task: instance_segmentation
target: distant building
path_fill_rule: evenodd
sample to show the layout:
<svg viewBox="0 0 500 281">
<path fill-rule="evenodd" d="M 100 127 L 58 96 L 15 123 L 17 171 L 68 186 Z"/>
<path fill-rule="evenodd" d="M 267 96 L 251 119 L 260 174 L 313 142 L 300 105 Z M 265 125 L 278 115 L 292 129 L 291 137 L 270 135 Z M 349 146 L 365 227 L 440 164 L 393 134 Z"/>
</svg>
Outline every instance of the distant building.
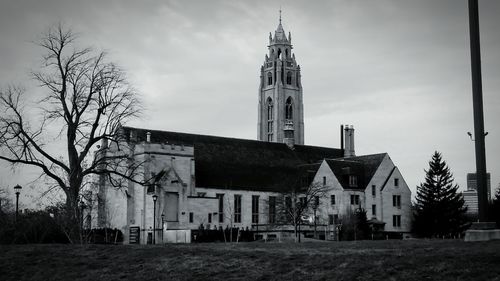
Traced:
<svg viewBox="0 0 500 281">
<path fill-rule="evenodd" d="M 127 153 L 132 161 L 145 163 L 142 167 L 145 178 L 165 173 L 157 184 L 146 187 L 130 181 L 126 189 L 114 189 L 102 174 L 99 179 L 98 226 L 118 228 L 123 231 L 126 243 L 147 243 L 155 232 L 156 241 L 175 242 L 190 242 L 191 232 L 201 227 L 213 229 L 218 228 L 235 227 L 253 230 L 263 236 L 288 234 L 283 226 L 278 233 L 276 224 L 276 198 L 296 185 L 307 186 L 314 183 L 330 188 L 324 198 L 316 198 L 318 206 L 316 218 L 322 225 L 322 233 L 330 237 L 336 226 L 345 214 L 357 209 L 365 209 L 370 222 L 388 235 L 407 233 L 411 230 L 411 193 L 401 173 L 387 153 L 356 156 L 354 146 L 354 127 L 346 126 L 341 129 L 342 143 L 340 148 L 321 147 L 304 145 L 304 120 L 300 68 L 292 51 L 291 35 L 286 36 L 280 21 L 274 36 L 269 38 L 269 52 L 265 57 L 260 73 L 258 129 L 258 140 L 250 140 L 126 127 L 122 127 L 123 141 L 118 148 L 117 144 L 103 145 L 97 156 Z M 306 171 L 307 176 L 298 181 L 297 177 Z M 303 225 L 301 231 L 310 231 L 310 226 Z M 157 201 L 153 202 L 152 195 L 156 195 Z"/>
<path fill-rule="evenodd" d="M 468 173 L 467 176 L 467 190 L 476 190 L 477 192 L 477 186 L 476 173 Z M 489 201 L 491 198 L 491 177 L 490 173 L 487 173 L 487 197 Z"/>
<path fill-rule="evenodd" d="M 473 215 L 478 215 L 478 205 L 477 186 L 476 173 L 467 173 L 467 190 L 462 193 L 464 198 L 465 204 L 468 208 L 467 213 Z M 489 201 L 491 197 L 491 178 L 490 173 L 487 173 L 487 197 Z"/>
</svg>

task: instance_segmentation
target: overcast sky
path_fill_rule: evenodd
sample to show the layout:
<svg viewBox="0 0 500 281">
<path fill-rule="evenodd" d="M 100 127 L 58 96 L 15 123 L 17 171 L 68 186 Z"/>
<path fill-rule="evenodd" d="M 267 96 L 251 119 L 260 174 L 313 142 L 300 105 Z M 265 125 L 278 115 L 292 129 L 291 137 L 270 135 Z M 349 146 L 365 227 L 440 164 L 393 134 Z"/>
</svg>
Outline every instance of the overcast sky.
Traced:
<svg viewBox="0 0 500 281">
<path fill-rule="evenodd" d="M 32 97 L 41 97 L 44 93 L 29 81 L 29 71 L 41 65 L 40 49 L 32 43 L 50 26 L 62 22 L 81 34 L 80 43 L 109 51 L 113 60 L 127 71 L 130 81 L 140 93 L 146 106 L 145 117 L 127 125 L 155 129 L 252 139 L 257 139 L 257 109 L 260 68 L 267 52 L 268 36 L 277 28 L 280 5 L 285 32 L 291 31 L 296 60 L 301 65 L 305 115 L 305 144 L 340 147 L 339 126 L 343 124 L 355 125 L 356 155 L 387 152 L 401 171 L 413 193 L 424 178 L 424 172 L 434 151 L 442 152 L 462 190 L 466 188 L 466 173 L 475 171 L 474 144 L 467 135 L 473 125 L 467 0 L 391 1 L 386 0 L 344 1 L 132 1 L 46 1 L 2 0 L 0 6 L 0 88 L 12 82 L 24 84 Z M 500 86 L 500 0 L 479 0 L 485 120 L 487 167 L 492 177 L 492 189 L 500 183 L 500 97 L 498 93 Z M 0 186 L 11 188 L 14 184 L 29 185 L 34 175 L 21 170 L 14 173 L 6 164 L 0 163 Z"/>
</svg>

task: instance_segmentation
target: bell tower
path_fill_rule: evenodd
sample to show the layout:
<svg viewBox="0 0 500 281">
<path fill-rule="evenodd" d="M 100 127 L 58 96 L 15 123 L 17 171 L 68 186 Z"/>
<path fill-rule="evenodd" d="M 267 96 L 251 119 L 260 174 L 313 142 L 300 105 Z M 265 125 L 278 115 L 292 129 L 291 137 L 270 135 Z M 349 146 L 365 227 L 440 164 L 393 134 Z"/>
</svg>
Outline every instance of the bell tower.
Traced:
<svg viewBox="0 0 500 281">
<path fill-rule="evenodd" d="M 292 52 L 291 33 L 287 37 L 281 23 L 281 10 L 280 12 L 279 24 L 273 35 L 269 33 L 269 39 L 268 54 L 265 55 L 264 63 L 261 67 L 260 75 L 258 119 L 258 139 L 262 141 L 285 143 L 290 145 L 297 144 L 304 144 L 304 129 L 303 106 L 302 90 L 300 68 L 296 61 L 295 56 Z"/>
</svg>

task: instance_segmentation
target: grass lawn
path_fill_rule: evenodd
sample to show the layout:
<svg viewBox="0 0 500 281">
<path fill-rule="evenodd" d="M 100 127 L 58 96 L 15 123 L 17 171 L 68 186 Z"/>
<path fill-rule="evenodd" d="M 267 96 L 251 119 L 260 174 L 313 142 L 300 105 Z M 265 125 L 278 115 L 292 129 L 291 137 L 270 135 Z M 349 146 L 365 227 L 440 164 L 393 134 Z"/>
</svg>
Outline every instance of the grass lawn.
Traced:
<svg viewBox="0 0 500 281">
<path fill-rule="evenodd" d="M 393 241 L 328 242 L 306 243 L 264 243 L 260 242 L 232 244 L 176 244 L 149 246 L 141 245 L 85 245 L 0 245 L 0 280 L 289 280 L 485 280 L 500 280 L 500 241 L 480 242 L 465 242 L 457 240 L 425 240 Z"/>
</svg>

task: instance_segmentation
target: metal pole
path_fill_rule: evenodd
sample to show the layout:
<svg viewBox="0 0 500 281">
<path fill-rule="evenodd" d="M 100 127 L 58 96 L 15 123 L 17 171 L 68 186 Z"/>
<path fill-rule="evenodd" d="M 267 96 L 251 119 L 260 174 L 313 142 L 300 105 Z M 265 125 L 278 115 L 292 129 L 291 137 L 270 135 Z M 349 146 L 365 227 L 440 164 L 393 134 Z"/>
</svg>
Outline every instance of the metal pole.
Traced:
<svg viewBox="0 0 500 281">
<path fill-rule="evenodd" d="M 471 57 L 472 86 L 473 98 L 473 107 L 474 125 L 475 145 L 476 167 L 477 193 L 478 195 L 478 203 L 479 221 L 484 223 L 487 219 L 487 206 L 488 202 L 487 193 L 486 163 L 485 148 L 484 118 L 483 113 L 482 85 L 481 76 L 480 36 L 479 29 L 478 0 L 468 0 L 469 10 L 470 41 Z"/>
<path fill-rule="evenodd" d="M 156 234 L 156 223 L 155 225 L 156 219 L 156 200 L 154 200 L 154 214 L 153 218 L 154 216 L 153 225 L 153 244 L 156 244 L 155 238 Z"/>
<path fill-rule="evenodd" d="M 16 207 L 15 220 L 17 223 L 18 214 L 19 204 L 18 206 L 20 192 L 16 192 L 15 195 L 16 193 Z"/>
</svg>

